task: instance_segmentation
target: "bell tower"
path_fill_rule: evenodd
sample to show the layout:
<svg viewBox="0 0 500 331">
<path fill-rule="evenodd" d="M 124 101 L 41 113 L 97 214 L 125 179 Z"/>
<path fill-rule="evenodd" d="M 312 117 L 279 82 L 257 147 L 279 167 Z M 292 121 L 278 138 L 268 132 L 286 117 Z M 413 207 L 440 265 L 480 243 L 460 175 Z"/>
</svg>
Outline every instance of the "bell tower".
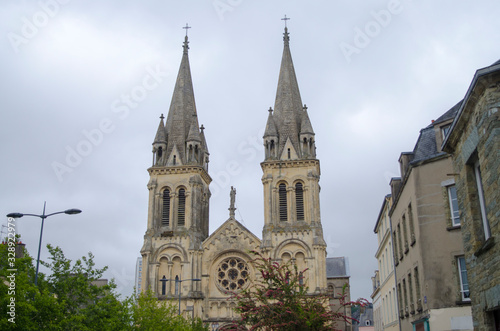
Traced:
<svg viewBox="0 0 500 331">
<path fill-rule="evenodd" d="M 201 283 L 193 281 L 181 281 L 201 278 L 202 242 L 208 237 L 209 225 L 209 203 L 210 195 L 209 186 L 211 179 L 208 173 L 209 154 L 205 138 L 203 126 L 199 127 L 188 55 L 188 38 L 186 33 L 183 49 L 183 54 L 166 121 L 162 113 L 152 149 L 153 156 L 152 165 L 148 170 L 150 177 L 148 185 L 149 197 L 147 230 L 144 236 L 144 244 L 141 250 L 143 271 L 142 284 L 143 289 L 149 288 L 161 298 L 178 298 L 180 292 L 183 309 L 196 309 L 202 305 Z"/>
<path fill-rule="evenodd" d="M 316 157 L 315 136 L 308 114 L 308 109 L 302 102 L 291 56 L 288 30 L 285 25 L 283 52 L 274 109 L 270 108 L 264 135 L 265 158 L 261 165 L 263 172 L 262 180 L 264 191 L 264 224 L 261 250 L 274 260 L 285 262 L 291 259 L 302 270 L 308 268 L 304 275 L 310 292 L 318 292 L 326 288 L 326 244 L 323 238 L 319 201 L 320 164 Z"/>
</svg>

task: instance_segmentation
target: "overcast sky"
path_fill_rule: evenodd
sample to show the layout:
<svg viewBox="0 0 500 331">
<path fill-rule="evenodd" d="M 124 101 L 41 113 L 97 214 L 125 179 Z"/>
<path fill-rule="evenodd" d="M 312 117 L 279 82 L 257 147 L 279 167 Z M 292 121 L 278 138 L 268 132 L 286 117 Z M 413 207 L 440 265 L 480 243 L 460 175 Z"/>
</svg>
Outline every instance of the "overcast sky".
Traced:
<svg viewBox="0 0 500 331">
<path fill-rule="evenodd" d="M 118 1 L 42 0 L 38 1 L 4 1 L 0 4 L 1 124 L 0 214 L 15 212 L 41 214 L 45 200 L 48 213 L 74 208 L 83 209 L 82 215 L 56 215 L 47 219 L 44 230 L 42 260 L 47 258 L 46 243 L 60 246 L 69 258 L 76 259 L 92 251 L 98 267 L 109 266 L 106 278 L 115 278 L 120 292 L 128 296 L 133 289 L 135 265 L 147 225 L 148 179 L 147 168 L 151 166 L 153 141 L 161 113 L 167 114 L 182 54 L 183 28 L 189 22 L 190 60 L 199 120 L 204 126 L 210 154 L 209 172 L 213 179 L 211 186 L 210 233 L 228 218 L 229 189 L 236 186 L 236 218 L 257 236 L 262 238 L 263 200 L 260 163 L 263 159 L 262 137 L 268 114 L 267 109 L 273 107 L 283 46 L 283 16 L 287 14 L 291 50 L 303 102 L 307 104 L 309 115 L 316 134 L 317 154 L 321 164 L 321 213 L 328 256 L 348 256 L 350 263 L 352 298 L 371 296 L 371 278 L 377 265 L 374 255 L 378 244 L 373 230 L 384 196 L 390 192 L 389 179 L 399 175 L 399 153 L 412 150 L 420 130 L 462 99 L 476 70 L 500 59 L 500 1 L 484 1 L 284 1 L 226 0 L 180 1 Z M 17 221 L 17 228 L 31 255 L 36 257 L 41 219 L 26 217 Z"/>
</svg>

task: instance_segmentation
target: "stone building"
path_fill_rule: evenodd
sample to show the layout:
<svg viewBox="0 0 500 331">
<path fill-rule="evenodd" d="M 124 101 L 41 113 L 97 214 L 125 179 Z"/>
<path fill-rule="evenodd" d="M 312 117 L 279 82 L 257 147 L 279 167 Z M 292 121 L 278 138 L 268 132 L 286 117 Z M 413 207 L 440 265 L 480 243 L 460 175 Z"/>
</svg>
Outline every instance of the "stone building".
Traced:
<svg viewBox="0 0 500 331">
<path fill-rule="evenodd" d="M 256 271 L 250 262 L 249 251 L 256 250 L 278 262 L 292 261 L 301 269 L 309 268 L 303 276 L 311 294 L 327 292 L 326 244 L 323 238 L 319 201 L 320 164 L 316 157 L 315 136 L 308 114 L 307 108 L 302 102 L 290 52 L 288 31 L 285 26 L 283 52 L 274 109 L 269 109 L 264 136 L 265 157 L 261 165 L 263 173 L 262 180 L 263 185 L 264 221 L 262 240 L 252 233 L 235 218 L 235 189 L 231 188 L 229 217 L 213 234 L 209 233 L 209 207 L 211 178 L 208 172 L 209 154 L 203 126 L 199 127 L 188 56 L 188 37 L 184 42 L 182 59 L 168 115 L 165 122 L 162 114 L 153 145 L 153 163 L 150 168 L 148 222 L 142 250 L 142 290 L 150 288 L 157 294 L 159 299 L 180 299 L 180 310 L 183 314 L 201 317 L 205 321 L 211 323 L 212 328 L 220 327 L 235 317 L 233 310 L 235 303 L 229 300 L 230 296 L 228 292 L 247 287 L 251 278 L 256 277 Z"/>
<path fill-rule="evenodd" d="M 396 288 L 401 330 L 472 330 L 472 320 L 462 240 L 461 228 L 462 220 L 459 216 L 451 156 L 441 150 L 442 141 L 462 103 L 458 103 L 439 118 L 422 130 L 413 151 L 402 153 L 399 159 L 401 177 L 391 179 L 391 192 L 393 203 L 389 211 L 393 241 Z"/>
<path fill-rule="evenodd" d="M 474 325 L 474 330 L 500 330 L 500 246 L 498 242 L 500 233 L 499 217 L 500 213 L 500 107 L 500 60 L 490 66 L 477 70 L 445 140 L 442 149 L 452 154 L 463 240 L 465 257 L 465 264 L 467 268 Z"/>
<path fill-rule="evenodd" d="M 373 292 L 371 296 L 373 304 L 373 313 L 374 327 L 376 331 L 385 330 L 389 330 L 394 331 L 399 330 L 399 322 L 397 306 L 396 289 L 394 270 L 394 259 L 391 234 L 391 227 L 389 214 L 392 204 L 392 195 L 387 195 L 384 199 L 375 226 L 374 231 L 377 235 L 378 247 L 375 256 L 378 262 L 378 268 L 372 280 L 373 284 Z"/>
<path fill-rule="evenodd" d="M 351 300 L 350 295 L 349 280 L 350 276 L 349 263 L 347 257 L 331 257 L 326 259 L 327 292 L 330 298 L 330 302 L 329 303 L 334 311 L 338 311 L 343 313 L 349 317 L 351 313 L 350 307 L 342 307 L 340 301 L 343 294 L 345 295 L 344 300 L 347 302 Z M 349 331 L 352 329 L 350 324 L 341 322 L 335 327 L 339 330 L 344 331 Z"/>
</svg>

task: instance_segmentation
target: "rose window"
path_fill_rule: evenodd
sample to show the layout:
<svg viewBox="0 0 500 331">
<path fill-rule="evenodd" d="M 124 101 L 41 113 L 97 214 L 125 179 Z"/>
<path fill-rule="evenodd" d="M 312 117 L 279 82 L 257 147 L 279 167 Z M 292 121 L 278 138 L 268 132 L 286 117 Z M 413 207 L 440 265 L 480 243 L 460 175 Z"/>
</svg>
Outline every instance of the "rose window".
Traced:
<svg viewBox="0 0 500 331">
<path fill-rule="evenodd" d="M 222 288 L 226 290 L 233 291 L 244 287 L 248 280 L 249 269 L 246 263 L 240 258 L 233 257 L 223 260 L 219 265 L 217 271 L 217 282 Z"/>
</svg>

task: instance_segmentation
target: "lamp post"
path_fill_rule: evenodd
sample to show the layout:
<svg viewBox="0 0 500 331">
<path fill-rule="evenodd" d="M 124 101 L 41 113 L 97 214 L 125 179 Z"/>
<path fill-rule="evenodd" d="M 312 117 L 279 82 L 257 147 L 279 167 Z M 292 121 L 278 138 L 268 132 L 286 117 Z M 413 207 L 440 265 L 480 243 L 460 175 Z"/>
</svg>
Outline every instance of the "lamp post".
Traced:
<svg viewBox="0 0 500 331">
<path fill-rule="evenodd" d="M 163 283 L 167 281 L 175 281 L 176 285 L 177 287 L 178 285 L 178 300 L 179 302 L 178 315 L 181 315 L 181 283 L 185 281 L 200 281 L 202 280 L 197 278 L 191 279 L 187 279 L 181 280 L 181 279 L 177 277 L 174 279 L 166 279 L 164 275 L 163 277 L 160 281 L 164 282 Z"/>
<path fill-rule="evenodd" d="M 11 213 L 7 214 L 7 217 L 12 218 L 20 218 L 24 216 L 31 216 L 38 217 L 42 219 L 41 226 L 39 244 L 37 262 L 35 277 L 35 286 L 37 286 L 38 273 L 39 269 L 40 255 L 42 239 L 43 231 L 44 221 L 47 217 L 58 214 L 62 214 L 62 213 L 70 215 L 77 214 L 81 213 L 81 210 L 77 209 L 68 209 L 64 211 L 57 212 L 46 215 L 45 214 L 46 202 L 44 202 L 44 206 L 42 215 L 31 214 L 15 213 Z"/>
</svg>

